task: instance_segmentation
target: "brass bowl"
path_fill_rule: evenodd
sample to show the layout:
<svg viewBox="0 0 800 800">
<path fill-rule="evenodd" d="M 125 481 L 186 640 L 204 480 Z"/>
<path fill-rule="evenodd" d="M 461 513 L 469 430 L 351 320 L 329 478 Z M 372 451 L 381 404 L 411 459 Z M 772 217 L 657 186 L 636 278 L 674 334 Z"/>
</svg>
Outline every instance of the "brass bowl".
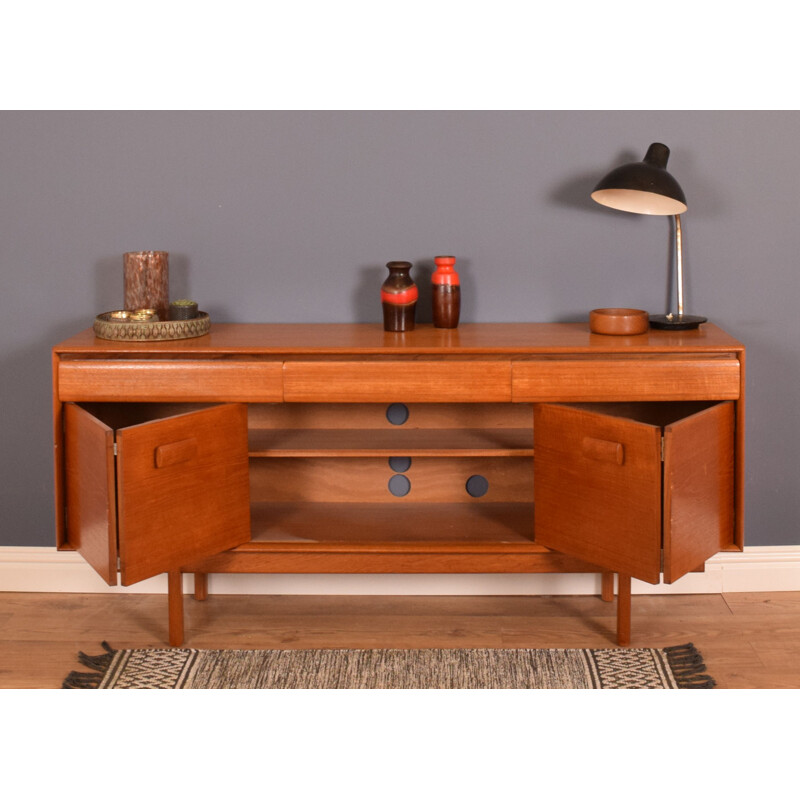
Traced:
<svg viewBox="0 0 800 800">
<path fill-rule="evenodd" d="M 121 341 L 135 342 L 140 341 L 165 341 L 198 337 L 207 334 L 210 329 L 210 319 L 207 312 L 199 312 L 196 318 L 188 320 L 176 320 L 164 321 L 152 320 L 138 321 L 129 317 L 121 319 L 113 316 L 116 312 L 107 312 L 96 316 L 93 327 L 97 338 Z"/>
<path fill-rule="evenodd" d="M 594 333 L 608 335 L 637 335 L 647 332 L 649 325 L 649 316 L 646 311 L 628 308 L 602 308 L 591 310 L 590 315 L 590 330 Z"/>
</svg>

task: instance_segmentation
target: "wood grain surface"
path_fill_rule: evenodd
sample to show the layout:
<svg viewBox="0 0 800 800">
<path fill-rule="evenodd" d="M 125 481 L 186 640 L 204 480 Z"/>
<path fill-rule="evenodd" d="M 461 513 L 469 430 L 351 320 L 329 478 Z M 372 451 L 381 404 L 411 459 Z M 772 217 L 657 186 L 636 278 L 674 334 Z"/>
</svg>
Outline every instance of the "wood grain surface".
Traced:
<svg viewBox="0 0 800 800">
<path fill-rule="evenodd" d="M 204 603 L 185 597 L 187 646 L 203 648 L 428 647 L 615 647 L 616 605 L 591 596 L 507 597 L 279 596 L 213 596 Z M 702 654 L 708 670 L 720 689 L 800 689 L 800 592 L 690 595 L 650 595 L 633 597 L 632 634 L 635 646 L 660 647 L 693 642 Z M 68 671 L 85 669 L 77 662 L 77 652 L 101 653 L 100 642 L 107 639 L 113 647 L 163 647 L 167 638 L 166 596 L 138 594 L 64 594 L 0 593 L 0 688 L 59 688 Z"/>
</svg>

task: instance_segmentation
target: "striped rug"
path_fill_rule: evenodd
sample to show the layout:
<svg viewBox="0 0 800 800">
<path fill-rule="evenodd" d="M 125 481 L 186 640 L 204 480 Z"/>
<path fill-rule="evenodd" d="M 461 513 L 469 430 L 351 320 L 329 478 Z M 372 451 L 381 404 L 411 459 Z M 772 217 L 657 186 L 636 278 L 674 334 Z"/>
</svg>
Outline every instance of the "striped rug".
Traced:
<svg viewBox="0 0 800 800">
<path fill-rule="evenodd" d="M 70 672 L 62 688 L 122 689 L 662 689 L 713 688 L 714 680 L 707 675 L 701 655 L 692 644 L 656 649 L 617 648 L 611 649 L 375 649 L 251 650 L 142 649 L 113 649 L 103 641 L 104 653 L 92 657 L 80 652 L 79 661 L 92 672 Z"/>
</svg>

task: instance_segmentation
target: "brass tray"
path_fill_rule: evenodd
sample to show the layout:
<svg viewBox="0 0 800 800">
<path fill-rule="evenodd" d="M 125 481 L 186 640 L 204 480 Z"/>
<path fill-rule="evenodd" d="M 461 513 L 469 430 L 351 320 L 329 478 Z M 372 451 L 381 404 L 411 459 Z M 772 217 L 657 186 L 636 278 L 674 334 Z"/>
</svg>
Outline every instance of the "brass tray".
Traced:
<svg viewBox="0 0 800 800">
<path fill-rule="evenodd" d="M 111 319 L 112 312 L 106 312 L 96 317 L 93 326 L 96 336 L 105 339 L 123 341 L 164 341 L 198 337 L 207 334 L 210 329 L 210 319 L 207 312 L 198 312 L 197 317 L 187 320 L 153 321 L 132 321 Z"/>
</svg>

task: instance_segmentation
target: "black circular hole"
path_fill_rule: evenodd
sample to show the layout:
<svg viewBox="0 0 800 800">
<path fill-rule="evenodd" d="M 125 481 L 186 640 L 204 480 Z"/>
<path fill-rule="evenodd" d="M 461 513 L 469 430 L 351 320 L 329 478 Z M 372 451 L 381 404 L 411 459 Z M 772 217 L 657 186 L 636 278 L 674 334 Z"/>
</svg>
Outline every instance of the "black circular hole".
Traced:
<svg viewBox="0 0 800 800">
<path fill-rule="evenodd" d="M 411 467 L 411 457 L 389 457 L 389 465 L 392 470 L 398 473 L 404 473 Z"/>
<path fill-rule="evenodd" d="M 388 406 L 386 413 L 387 420 L 394 425 L 402 425 L 408 420 L 409 414 L 408 408 L 405 404 L 399 403 L 393 403 Z"/>
<path fill-rule="evenodd" d="M 483 475 L 474 475 L 469 477 L 466 483 L 466 490 L 469 495 L 476 498 L 484 496 L 488 492 L 489 486 L 488 480 Z"/>
<path fill-rule="evenodd" d="M 388 487 L 391 494 L 397 497 L 402 497 L 406 495 L 410 492 L 411 486 L 409 479 L 403 475 L 396 474 L 391 477 L 388 483 Z"/>
</svg>

